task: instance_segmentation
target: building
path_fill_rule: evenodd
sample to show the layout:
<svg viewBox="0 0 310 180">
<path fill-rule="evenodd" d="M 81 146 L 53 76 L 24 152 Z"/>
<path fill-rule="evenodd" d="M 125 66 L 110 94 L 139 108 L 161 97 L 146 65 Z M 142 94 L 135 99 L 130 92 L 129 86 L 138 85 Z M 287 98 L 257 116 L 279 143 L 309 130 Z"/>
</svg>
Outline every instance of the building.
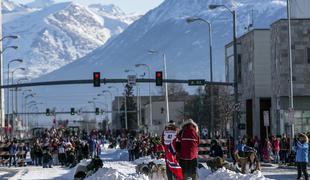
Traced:
<svg viewBox="0 0 310 180">
<path fill-rule="evenodd" d="M 122 109 L 121 108 L 121 107 L 124 101 L 124 96 L 119 96 L 115 97 L 112 103 L 112 111 L 113 109 L 112 116 L 112 128 L 115 129 L 121 129 L 126 127 L 122 127 L 120 118 L 120 114 L 123 112 L 118 113 L 118 108 Z M 149 104 L 149 96 L 140 96 L 139 99 L 139 101 L 135 95 L 134 101 L 137 105 L 138 100 L 140 103 L 141 111 L 139 115 L 139 123 L 137 123 L 140 127 L 138 128 L 143 129 L 144 129 L 145 120 L 146 116 L 150 116 L 148 114 L 144 113 L 146 104 Z M 159 101 L 164 101 L 166 97 L 162 96 L 152 96 L 152 102 Z M 130 113 L 138 113 L 136 112 L 127 112 Z"/>
<path fill-rule="evenodd" d="M 271 105 L 271 85 L 270 42 L 270 29 L 255 29 L 247 33 L 237 39 L 238 45 L 237 44 L 238 60 L 238 79 L 240 110 L 238 121 L 234 123 L 239 130 L 237 135 L 241 136 L 245 134 L 252 136 L 265 137 L 266 133 L 266 129 L 264 126 L 264 111 L 270 111 Z M 233 47 L 233 43 L 226 45 L 225 52 L 226 82 L 234 82 L 234 66 Z"/>
<path fill-rule="evenodd" d="M 160 135 L 164 129 L 165 125 L 167 124 L 166 117 L 166 102 L 164 101 L 155 101 L 157 102 L 152 102 L 152 115 L 153 113 L 152 124 L 150 121 L 149 115 L 150 107 L 148 103 L 145 107 L 145 125 L 147 128 L 147 132 L 149 132 L 154 133 Z M 174 121 L 179 128 L 184 121 L 184 113 L 185 101 L 169 101 L 169 119 Z"/>
<path fill-rule="evenodd" d="M 272 84 L 272 132 L 279 134 L 285 133 L 290 134 L 291 132 L 291 120 L 294 120 L 295 129 L 295 133 L 302 132 L 306 132 L 310 130 L 310 19 L 292 19 L 291 23 L 292 45 L 293 78 L 294 108 L 294 118 L 289 118 L 289 110 L 290 78 L 289 58 L 288 33 L 288 19 L 282 19 L 275 22 L 271 25 L 271 46 Z"/>
</svg>

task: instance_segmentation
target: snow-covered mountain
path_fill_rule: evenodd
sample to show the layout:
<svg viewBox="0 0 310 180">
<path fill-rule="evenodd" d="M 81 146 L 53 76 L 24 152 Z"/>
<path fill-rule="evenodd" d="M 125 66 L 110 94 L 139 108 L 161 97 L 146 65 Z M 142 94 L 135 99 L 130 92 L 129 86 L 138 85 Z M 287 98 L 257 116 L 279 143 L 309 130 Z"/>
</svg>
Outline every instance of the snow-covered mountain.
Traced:
<svg viewBox="0 0 310 180">
<path fill-rule="evenodd" d="M 236 10 L 238 21 L 238 35 L 242 35 L 244 31 L 244 27 L 248 26 L 249 18 L 253 9 L 254 28 L 265 28 L 269 27 L 271 23 L 280 18 L 285 17 L 285 2 L 278 0 L 241 0 L 237 2 L 230 0 L 225 1 L 215 0 L 166 0 L 158 7 L 152 10 L 128 27 L 125 31 L 105 45 L 95 50 L 86 56 L 53 72 L 41 77 L 35 81 L 67 80 L 70 79 L 91 79 L 94 71 L 102 72 L 102 78 L 125 78 L 127 74 L 123 71 L 126 69 L 134 69 L 140 74 L 146 71 L 141 68 L 137 69 L 133 66 L 138 63 L 143 63 L 148 64 L 151 68 L 151 75 L 153 76 L 155 71 L 162 70 L 162 59 L 161 54 L 165 52 L 167 59 L 167 66 L 168 78 L 187 79 L 199 79 L 203 78 L 208 79 L 209 75 L 208 28 L 206 24 L 201 23 L 187 24 L 185 20 L 187 17 L 194 16 L 202 17 L 212 22 L 213 26 L 214 56 L 214 74 L 216 80 L 224 80 L 224 45 L 232 40 L 232 21 L 231 14 L 227 11 L 223 9 L 209 10 L 208 5 L 212 3 L 224 3 L 229 7 Z M 44 103 L 43 108 L 48 107 L 67 108 L 84 106 L 103 89 L 101 88 L 93 88 L 91 84 L 81 86 L 68 86 L 44 87 L 37 89 L 38 95 L 37 100 Z M 147 52 L 150 48 L 159 51 L 160 53 L 151 55 Z M 141 94 L 147 94 L 147 89 L 143 89 Z M 153 85 L 153 94 L 156 91 Z M 116 91 L 112 93 L 116 96 Z"/>
<path fill-rule="evenodd" d="M 160 56 L 150 56 L 147 52 L 148 49 L 155 49 L 167 54 L 168 76 L 180 78 L 197 77 L 208 77 L 208 29 L 206 25 L 201 23 L 187 24 L 185 20 L 187 17 L 194 16 L 202 17 L 212 22 L 213 26 L 215 69 L 215 73 L 218 79 L 224 76 L 224 63 L 223 59 L 224 55 L 224 45 L 232 40 L 232 27 L 231 16 L 229 12 L 223 9 L 209 10 L 208 5 L 213 3 L 221 2 L 217 0 L 166 0 L 158 7 L 149 12 L 144 16 L 134 23 L 115 39 L 107 44 L 81 59 L 41 78 L 44 79 L 51 79 L 60 78 L 70 70 L 70 75 L 66 76 L 72 79 L 79 77 L 82 78 L 88 77 L 90 72 L 97 70 L 102 70 L 107 77 L 120 77 L 124 76 L 123 69 L 132 66 L 137 63 L 145 63 L 150 65 L 153 71 L 161 68 Z M 275 20 L 285 16 L 285 1 L 277 0 L 241 0 L 236 3 L 232 0 L 227 0 L 227 6 L 237 11 L 238 25 L 238 34 L 241 35 L 244 31 L 244 27 L 248 27 L 249 17 L 254 11 L 254 28 L 266 28 Z"/>
<path fill-rule="evenodd" d="M 5 35 L 17 34 L 20 38 L 18 40 L 6 41 L 6 44 L 16 44 L 19 48 L 17 51 L 9 50 L 5 53 L 4 59 L 7 61 L 16 58 L 20 58 L 24 59 L 25 65 L 28 69 L 27 75 L 31 77 L 37 77 L 57 69 L 79 58 L 81 58 L 95 49 L 103 45 L 112 37 L 114 37 L 123 31 L 129 25 L 128 22 L 116 17 L 112 19 L 108 12 L 105 14 L 100 14 L 85 6 L 70 2 L 53 4 L 54 1 L 38 0 L 33 3 L 27 5 L 32 7 L 41 8 L 33 12 L 6 22 L 3 29 Z M 120 17 L 127 16 L 124 12 Z"/>
<path fill-rule="evenodd" d="M 29 10 L 29 8 L 21 4 L 14 3 L 13 1 L 8 0 L 4 0 L 1 2 L 2 6 L 2 13 L 9 13 L 14 12 L 25 11 Z"/>
</svg>

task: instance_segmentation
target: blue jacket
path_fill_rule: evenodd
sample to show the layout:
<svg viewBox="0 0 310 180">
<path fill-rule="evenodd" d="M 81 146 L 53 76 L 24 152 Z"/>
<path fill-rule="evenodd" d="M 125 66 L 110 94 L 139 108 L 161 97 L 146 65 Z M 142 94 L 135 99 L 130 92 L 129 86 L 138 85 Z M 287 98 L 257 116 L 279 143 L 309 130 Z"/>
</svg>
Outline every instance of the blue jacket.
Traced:
<svg viewBox="0 0 310 180">
<path fill-rule="evenodd" d="M 236 149 L 240 152 L 244 152 L 245 150 L 246 145 L 242 143 L 240 143 L 238 144 Z"/>
<path fill-rule="evenodd" d="M 9 154 L 12 155 L 16 155 L 17 149 L 16 145 L 14 144 L 13 144 L 9 146 Z"/>
<path fill-rule="evenodd" d="M 300 143 L 302 142 L 297 141 L 294 145 L 294 149 L 296 152 L 296 162 L 304 162 L 308 163 L 308 148 L 309 150 L 308 142 Z"/>
</svg>

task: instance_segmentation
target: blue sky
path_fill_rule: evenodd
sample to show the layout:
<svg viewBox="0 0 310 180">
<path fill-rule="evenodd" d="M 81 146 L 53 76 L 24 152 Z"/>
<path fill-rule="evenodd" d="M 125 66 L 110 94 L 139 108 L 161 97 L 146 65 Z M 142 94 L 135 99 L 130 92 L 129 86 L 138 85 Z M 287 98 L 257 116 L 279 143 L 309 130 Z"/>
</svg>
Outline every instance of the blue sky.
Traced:
<svg viewBox="0 0 310 180">
<path fill-rule="evenodd" d="M 113 4 L 117 5 L 126 12 L 130 13 L 133 12 L 137 12 L 141 14 L 146 12 L 149 10 L 154 8 L 164 1 L 165 0 L 56 0 L 56 2 L 71 1 L 72 1 L 86 5 L 89 4 L 97 3 L 108 4 Z M 27 3 L 33 1 L 31 0 L 13 0 L 13 1 L 21 3 Z"/>
</svg>

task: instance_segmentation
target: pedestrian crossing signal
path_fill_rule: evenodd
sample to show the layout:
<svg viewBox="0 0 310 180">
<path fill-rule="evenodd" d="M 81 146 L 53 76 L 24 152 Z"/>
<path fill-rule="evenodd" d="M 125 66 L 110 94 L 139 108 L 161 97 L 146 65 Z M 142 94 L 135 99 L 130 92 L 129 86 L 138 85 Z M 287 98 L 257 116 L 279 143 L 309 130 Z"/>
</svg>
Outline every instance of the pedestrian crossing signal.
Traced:
<svg viewBox="0 0 310 180">
<path fill-rule="evenodd" d="M 157 71 L 155 75 L 156 77 L 156 86 L 162 86 L 163 82 L 162 71 Z"/>
<path fill-rule="evenodd" d="M 101 77 L 100 72 L 94 72 L 93 75 L 93 83 L 94 87 L 100 87 L 100 82 L 101 84 L 100 79 L 101 79 L 100 75 Z"/>
<path fill-rule="evenodd" d="M 100 109 L 98 108 L 95 109 L 95 114 L 98 115 L 100 114 Z"/>
<path fill-rule="evenodd" d="M 71 115 L 75 115 L 75 108 L 71 108 L 71 112 L 70 110 Z"/>
<path fill-rule="evenodd" d="M 46 116 L 50 116 L 50 109 L 48 107 L 46 110 Z"/>
</svg>

